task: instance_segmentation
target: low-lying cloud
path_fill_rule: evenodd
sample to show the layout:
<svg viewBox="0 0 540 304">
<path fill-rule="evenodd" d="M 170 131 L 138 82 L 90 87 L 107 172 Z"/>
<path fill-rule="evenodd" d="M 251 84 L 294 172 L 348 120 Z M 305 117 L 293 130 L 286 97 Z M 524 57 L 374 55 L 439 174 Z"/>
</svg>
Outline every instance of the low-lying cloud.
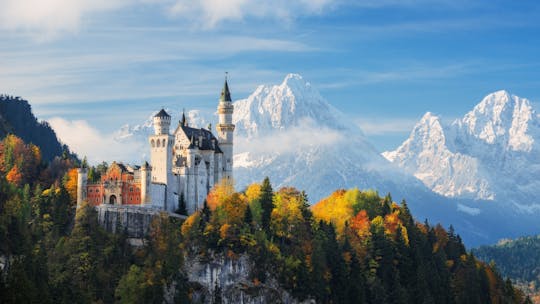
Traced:
<svg viewBox="0 0 540 304">
<path fill-rule="evenodd" d="M 83 120 L 74 120 L 72 121 L 57 117 L 47 120 L 55 131 L 60 140 L 69 146 L 71 150 L 78 154 L 81 158 L 86 156 L 88 160 L 91 164 L 96 164 L 105 161 L 109 162 L 116 161 L 135 161 L 144 157 L 140 155 L 141 145 L 146 144 L 128 140 L 120 142 L 114 139 L 114 134 L 105 134 L 100 132 L 95 128 Z"/>
<path fill-rule="evenodd" d="M 267 153 L 287 153 L 301 151 L 302 148 L 313 148 L 328 145 L 334 145 L 346 139 L 346 135 L 342 131 L 331 129 L 326 127 L 322 127 L 310 119 L 300 120 L 298 125 L 281 130 L 275 130 L 271 133 L 261 134 L 247 138 L 238 135 L 235 139 L 235 153 L 239 153 L 248 152 L 256 154 Z"/>
</svg>

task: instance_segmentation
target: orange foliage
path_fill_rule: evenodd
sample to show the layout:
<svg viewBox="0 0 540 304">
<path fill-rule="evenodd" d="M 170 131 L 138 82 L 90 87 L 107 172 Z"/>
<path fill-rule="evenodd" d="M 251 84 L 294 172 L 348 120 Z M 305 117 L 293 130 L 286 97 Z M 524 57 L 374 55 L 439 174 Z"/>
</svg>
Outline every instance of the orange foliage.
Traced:
<svg viewBox="0 0 540 304">
<path fill-rule="evenodd" d="M 448 234 L 447 233 L 443 227 L 439 224 L 437 224 L 434 230 L 434 232 L 437 238 L 437 242 L 433 245 L 433 252 L 437 252 L 438 250 L 443 249 L 445 248 L 449 240 Z"/>
<path fill-rule="evenodd" d="M 17 186 L 20 186 L 22 181 L 22 175 L 17 165 L 14 165 L 11 169 L 6 176 L 6 180 L 10 183 Z"/>
<path fill-rule="evenodd" d="M 207 197 L 207 203 L 209 208 L 213 211 L 235 192 L 234 187 L 231 181 L 227 179 L 223 179 L 214 186 L 210 192 Z"/>
<path fill-rule="evenodd" d="M 222 225 L 220 229 L 220 238 L 223 239 L 227 239 L 229 236 L 229 231 L 231 227 L 232 226 L 226 223 Z"/>
<path fill-rule="evenodd" d="M 397 213 L 392 213 L 387 215 L 386 215 L 384 219 L 385 233 L 388 234 L 393 235 L 395 234 L 398 227 L 401 223 L 400 221 Z"/>
<path fill-rule="evenodd" d="M 67 174 L 67 178 L 64 186 L 69 194 L 72 201 L 76 201 L 77 197 L 77 190 L 78 176 L 77 169 L 70 169 Z"/>
<path fill-rule="evenodd" d="M 350 227 L 356 232 L 358 236 L 363 238 L 364 237 L 368 236 L 370 233 L 370 222 L 369 217 L 366 211 L 365 210 L 361 210 L 357 215 L 350 220 Z"/>
<path fill-rule="evenodd" d="M 0 143 L 0 172 L 6 174 L 6 175 L 11 173 L 11 183 L 19 185 L 33 181 L 37 177 L 39 164 L 41 163 L 41 153 L 39 148 L 32 144 L 25 144 L 23 140 L 14 135 L 7 135 Z"/>
</svg>

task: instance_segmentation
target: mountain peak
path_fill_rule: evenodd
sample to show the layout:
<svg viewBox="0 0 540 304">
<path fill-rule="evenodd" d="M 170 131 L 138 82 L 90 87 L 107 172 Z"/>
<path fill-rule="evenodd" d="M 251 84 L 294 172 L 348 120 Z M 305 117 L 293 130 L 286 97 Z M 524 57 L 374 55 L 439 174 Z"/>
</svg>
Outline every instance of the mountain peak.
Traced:
<svg viewBox="0 0 540 304">
<path fill-rule="evenodd" d="M 233 121 L 237 126 L 237 133 L 248 137 L 258 133 L 268 133 L 275 129 L 284 130 L 293 126 L 297 126 L 303 122 L 308 121 L 316 122 L 318 126 L 342 130 L 351 128 L 344 123 L 343 114 L 338 111 L 327 102 L 313 86 L 300 75 L 291 73 L 286 76 L 281 84 L 260 86 L 247 98 L 235 102 L 235 112 L 233 117 Z"/>
<path fill-rule="evenodd" d="M 529 133 L 530 129 L 530 122 L 535 119 L 535 112 L 527 99 L 521 98 L 511 94 L 505 90 L 501 90 L 490 94 L 483 98 L 481 102 L 475 106 L 473 110 L 466 114 L 460 122 L 466 129 L 469 134 L 484 141 L 489 144 L 499 143 L 503 146 L 507 147 L 512 150 L 530 151 L 532 147 L 533 141 Z"/>
</svg>

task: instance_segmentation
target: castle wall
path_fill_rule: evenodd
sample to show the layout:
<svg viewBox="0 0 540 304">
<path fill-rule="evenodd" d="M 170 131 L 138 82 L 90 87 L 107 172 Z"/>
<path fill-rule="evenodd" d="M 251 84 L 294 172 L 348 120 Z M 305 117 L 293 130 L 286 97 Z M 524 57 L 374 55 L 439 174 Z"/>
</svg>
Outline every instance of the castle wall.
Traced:
<svg viewBox="0 0 540 304">
<path fill-rule="evenodd" d="M 150 225 L 155 218 L 159 217 L 162 210 L 141 207 L 133 206 L 123 206 L 101 205 L 96 207 L 98 214 L 98 220 L 101 226 L 108 231 L 114 233 L 121 233 L 125 231 L 130 238 L 144 238 L 149 231 Z M 184 219 L 187 217 L 174 214 L 167 214 L 171 217 L 176 217 L 180 219 Z"/>
<path fill-rule="evenodd" d="M 152 207 L 157 208 L 159 208 L 163 210 L 165 209 L 166 195 L 166 185 L 161 184 L 151 183 L 150 186 L 150 194 L 152 198 Z"/>
</svg>

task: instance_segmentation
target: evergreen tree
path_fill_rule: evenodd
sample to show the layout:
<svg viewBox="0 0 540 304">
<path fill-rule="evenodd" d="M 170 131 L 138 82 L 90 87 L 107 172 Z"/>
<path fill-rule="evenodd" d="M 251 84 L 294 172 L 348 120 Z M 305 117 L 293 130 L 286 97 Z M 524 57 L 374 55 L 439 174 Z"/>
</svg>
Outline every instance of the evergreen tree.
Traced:
<svg viewBox="0 0 540 304">
<path fill-rule="evenodd" d="M 251 208 L 248 203 L 246 206 L 246 208 L 244 213 L 243 222 L 250 227 L 252 226 L 253 219 L 252 210 L 251 212 Z"/>
<path fill-rule="evenodd" d="M 262 228 L 269 234 L 270 226 L 271 214 L 274 207 L 273 200 L 273 191 L 268 176 L 263 181 L 261 188 L 261 193 L 259 199 L 261 205 L 262 211 L 261 220 Z"/>
<path fill-rule="evenodd" d="M 176 214 L 183 215 L 187 215 L 187 208 L 185 199 L 184 194 L 182 191 L 179 196 L 178 203 L 178 207 L 175 211 Z"/>
</svg>

